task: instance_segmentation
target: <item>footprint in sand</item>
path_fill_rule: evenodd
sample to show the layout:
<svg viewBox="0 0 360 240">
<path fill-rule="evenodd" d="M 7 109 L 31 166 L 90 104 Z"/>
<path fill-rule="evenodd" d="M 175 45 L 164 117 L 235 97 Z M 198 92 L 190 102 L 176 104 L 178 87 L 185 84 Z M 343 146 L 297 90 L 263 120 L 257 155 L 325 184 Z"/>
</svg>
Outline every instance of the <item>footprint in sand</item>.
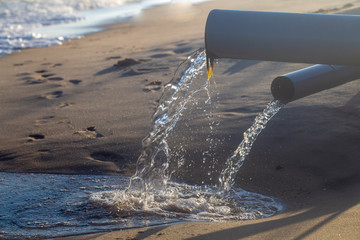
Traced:
<svg viewBox="0 0 360 240">
<path fill-rule="evenodd" d="M 46 70 L 39 70 L 34 72 L 42 75 L 40 76 L 44 79 L 54 81 L 58 81 L 65 80 L 61 77 L 56 77 L 54 73 L 51 73 Z"/>
<path fill-rule="evenodd" d="M 48 71 L 44 70 L 39 70 L 32 73 L 22 73 L 17 75 L 18 77 L 22 77 L 19 79 L 22 80 L 26 82 L 28 84 L 40 84 L 46 82 L 46 78 L 43 77 L 43 75 Z"/>
<path fill-rule="evenodd" d="M 81 83 L 82 81 L 83 80 L 74 79 L 72 80 L 70 80 L 68 81 L 74 85 L 77 85 Z"/>
<path fill-rule="evenodd" d="M 84 129 L 74 132 L 74 134 L 79 135 L 80 135 L 86 138 L 91 139 L 103 138 L 105 136 L 103 135 L 97 131 L 95 126 L 91 126 Z"/>
<path fill-rule="evenodd" d="M 50 120 L 55 118 L 55 116 L 46 116 L 42 118 L 34 121 L 34 123 L 36 126 L 43 125 L 49 123 Z"/>
<path fill-rule="evenodd" d="M 141 59 L 137 60 L 137 59 L 130 58 L 126 58 L 122 60 L 120 60 L 115 64 L 113 65 L 116 67 L 127 67 L 142 63 L 147 61 L 149 60 Z"/>
<path fill-rule="evenodd" d="M 23 73 L 15 75 L 21 80 L 26 82 L 24 83 L 31 84 L 40 84 L 46 82 L 46 79 L 42 78 L 39 74 L 25 73 Z"/>
<path fill-rule="evenodd" d="M 117 63 L 112 66 L 102 70 L 96 73 L 95 76 L 107 74 L 112 72 L 121 70 L 126 69 L 129 67 L 149 61 L 151 60 L 144 59 L 140 59 L 127 58 L 117 61 Z"/>
<path fill-rule="evenodd" d="M 107 151 L 96 151 L 98 152 L 94 152 L 91 154 L 90 155 L 91 158 L 98 161 L 103 161 L 118 162 L 122 162 L 126 159 L 124 157 L 120 155 L 113 152 Z"/>
<path fill-rule="evenodd" d="M 43 83 L 49 81 L 57 82 L 62 81 L 65 79 L 62 77 L 56 76 L 55 74 L 47 72 L 46 70 L 39 70 L 34 73 L 40 74 L 42 75 L 36 76 L 31 76 L 31 74 L 29 73 L 24 73 L 18 76 L 22 76 L 22 80 L 26 80 L 27 83 L 32 84 L 39 83 Z M 74 85 L 77 85 L 81 83 L 83 81 L 78 79 L 77 79 L 73 79 L 68 81 Z"/>
<path fill-rule="evenodd" d="M 69 107 L 73 105 L 73 103 L 65 102 L 63 103 L 59 103 L 57 109 L 61 108 L 65 108 Z"/>
<path fill-rule="evenodd" d="M 45 135 L 44 134 L 36 133 L 37 134 L 32 134 L 28 135 L 28 142 L 36 141 L 37 140 L 41 140 L 45 139 Z"/>
<path fill-rule="evenodd" d="M 56 91 L 49 93 L 41 96 L 41 98 L 46 99 L 54 99 L 59 98 L 63 96 L 63 92 L 61 91 Z"/>
<path fill-rule="evenodd" d="M 58 81 L 65 80 L 61 77 L 56 77 L 54 73 L 51 73 L 44 69 L 40 70 L 38 70 L 32 73 L 25 73 L 17 74 L 17 77 L 20 77 L 20 80 L 22 80 L 26 82 L 28 84 L 39 84 L 44 83 L 50 80 L 51 81 Z"/>
<path fill-rule="evenodd" d="M 61 81 L 65 79 L 61 77 L 51 77 L 49 78 L 48 79 L 48 80 L 55 81 Z"/>
<path fill-rule="evenodd" d="M 162 89 L 162 82 L 158 80 L 157 80 L 146 84 L 146 87 L 144 88 L 143 89 L 144 92 L 149 92 L 158 91 Z M 149 80 L 145 80 L 146 83 Z"/>
<path fill-rule="evenodd" d="M 48 78 L 53 76 L 56 74 L 49 73 L 47 74 L 42 74 L 41 77 L 46 78 Z"/>
</svg>

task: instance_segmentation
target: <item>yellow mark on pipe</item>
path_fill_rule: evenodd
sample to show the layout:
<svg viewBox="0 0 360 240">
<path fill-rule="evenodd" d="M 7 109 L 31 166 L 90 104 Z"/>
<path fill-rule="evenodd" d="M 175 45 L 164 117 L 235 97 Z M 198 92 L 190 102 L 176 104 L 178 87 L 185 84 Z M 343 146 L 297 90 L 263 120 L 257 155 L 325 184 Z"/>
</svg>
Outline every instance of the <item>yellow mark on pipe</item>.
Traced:
<svg viewBox="0 0 360 240">
<path fill-rule="evenodd" d="M 214 62 L 214 58 L 207 56 L 206 63 L 207 61 L 207 68 L 208 80 L 210 84 L 210 79 L 213 75 Z"/>
</svg>

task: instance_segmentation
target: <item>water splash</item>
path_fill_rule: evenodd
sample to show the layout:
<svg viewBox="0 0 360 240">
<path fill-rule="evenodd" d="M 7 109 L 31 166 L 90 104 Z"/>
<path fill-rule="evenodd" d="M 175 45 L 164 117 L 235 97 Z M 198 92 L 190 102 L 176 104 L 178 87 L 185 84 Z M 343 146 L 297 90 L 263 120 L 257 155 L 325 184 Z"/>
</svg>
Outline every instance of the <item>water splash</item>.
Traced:
<svg viewBox="0 0 360 240">
<path fill-rule="evenodd" d="M 210 221 L 234 221 L 253 220 L 272 216 L 282 210 L 282 205 L 275 199 L 260 194 L 248 192 L 238 188 L 233 188 L 225 194 L 219 192 L 217 188 L 212 186 L 192 186 L 192 185 L 169 182 L 165 190 L 153 190 L 148 192 L 146 201 L 139 192 L 133 190 L 129 192 L 119 191 L 115 191 L 99 192 L 91 196 L 91 203 L 109 210 L 115 215 L 119 217 L 124 217 L 141 216 L 148 219 L 150 224 L 153 217 L 161 217 L 167 219 L 171 219 L 179 221 L 193 220 Z"/>
<path fill-rule="evenodd" d="M 231 157 L 227 159 L 224 170 L 223 169 L 219 178 L 220 186 L 220 190 L 225 191 L 230 190 L 234 183 L 236 174 L 239 170 L 243 164 L 247 155 L 249 154 L 253 144 L 261 132 L 266 126 L 266 125 L 271 118 L 282 108 L 284 104 L 277 100 L 272 100 L 263 111 L 256 117 L 254 122 L 251 127 L 244 132 L 244 138 Z"/>
<path fill-rule="evenodd" d="M 180 151 L 172 150 L 169 143 L 169 137 L 179 122 L 198 99 L 200 93 L 206 93 L 205 103 L 211 105 L 209 83 L 205 77 L 202 82 L 198 77 L 204 75 L 203 70 L 207 63 L 205 51 L 199 50 L 192 55 L 179 67 L 170 83 L 166 85 L 158 107 L 153 117 L 153 127 L 149 134 L 143 141 L 143 150 L 138 160 L 136 173 L 131 179 L 129 187 L 124 191 L 116 191 L 102 192 L 92 195 L 91 202 L 109 209 L 119 216 L 141 215 L 146 216 L 159 216 L 187 220 L 202 220 L 213 221 L 236 220 L 251 220 L 271 216 L 281 211 L 282 207 L 278 201 L 272 198 L 233 187 L 234 178 L 250 150 L 256 138 L 269 120 L 280 110 L 281 104 L 276 101 L 271 102 L 262 114 L 258 116 L 250 129 L 245 132 L 243 141 L 226 163 L 225 167 L 222 171 L 220 177 L 220 189 L 216 186 L 197 186 L 173 182 L 171 178 L 175 171 L 181 171 L 184 164 L 179 164 L 183 159 Z M 212 146 L 212 141 L 206 141 Z M 209 170 L 210 175 L 215 174 Z M 214 127 L 212 122 L 210 129 Z M 170 167 L 176 165 L 175 169 Z M 221 167 L 217 164 L 216 168 Z"/>
</svg>

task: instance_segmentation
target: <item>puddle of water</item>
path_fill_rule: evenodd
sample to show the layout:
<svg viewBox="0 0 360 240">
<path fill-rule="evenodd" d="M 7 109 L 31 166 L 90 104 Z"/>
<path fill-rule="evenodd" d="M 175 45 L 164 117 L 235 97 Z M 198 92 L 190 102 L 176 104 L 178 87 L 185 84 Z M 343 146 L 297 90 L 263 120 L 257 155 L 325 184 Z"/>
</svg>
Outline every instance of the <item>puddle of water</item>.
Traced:
<svg viewBox="0 0 360 240">
<path fill-rule="evenodd" d="M 0 216 L 0 239 L 19 239 L 30 238 L 37 239 L 90 233 L 138 227 L 176 222 L 176 219 L 171 219 L 155 216 L 132 215 L 131 218 L 124 216 L 120 217 L 110 209 L 101 207 L 91 202 L 91 195 L 101 192 L 108 191 L 116 191 L 120 189 L 125 189 L 129 183 L 129 178 L 120 176 L 80 175 L 25 174 L 13 173 L 0 173 Z"/>
<path fill-rule="evenodd" d="M 121 176 L 85 175 L 22 174 L 16 173 L 0 173 L 0 205 L 0 239 L 45 239 L 54 237 L 78 235 L 108 231 L 173 223 L 191 220 L 208 221 L 247 220 L 262 218 L 270 216 L 280 209 L 281 205 L 272 198 L 238 189 L 234 189 L 225 196 L 219 194 L 216 188 L 195 186 L 175 183 L 169 183 L 166 191 L 151 192 L 152 201 L 147 200 L 147 206 L 140 193 L 136 194 L 130 194 L 125 191 L 129 184 L 129 178 Z M 259 211 L 257 205 L 268 206 Z"/>
</svg>

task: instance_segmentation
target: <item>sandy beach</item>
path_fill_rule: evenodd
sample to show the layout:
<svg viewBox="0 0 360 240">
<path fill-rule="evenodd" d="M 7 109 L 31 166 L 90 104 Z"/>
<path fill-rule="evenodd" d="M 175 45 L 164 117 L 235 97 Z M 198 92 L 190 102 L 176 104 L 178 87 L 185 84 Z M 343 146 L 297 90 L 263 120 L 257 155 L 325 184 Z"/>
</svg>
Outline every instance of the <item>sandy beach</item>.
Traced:
<svg viewBox="0 0 360 240">
<path fill-rule="evenodd" d="M 0 120 L 0 171 L 13 172 L 130 175 L 134 173 L 136 161 L 141 151 L 141 141 L 148 133 L 151 126 L 151 118 L 165 84 L 170 81 L 179 64 L 194 51 L 204 46 L 204 31 L 206 18 L 210 10 L 216 8 L 244 10 L 333 13 L 343 11 L 348 14 L 360 14 L 360 2 L 351 0 L 315 1 L 260 0 L 254 1 L 216 0 L 194 5 L 175 3 L 148 9 L 139 16 L 127 22 L 106 26 L 104 31 L 66 42 L 62 45 L 44 48 L 28 49 L 0 58 Z M 353 82 L 289 103 L 271 120 L 254 145 L 250 154 L 237 175 L 236 186 L 280 199 L 286 206 L 284 212 L 271 218 L 242 222 L 191 222 L 173 225 L 72 237 L 67 239 L 360 239 L 360 124 L 360 81 Z M 224 158 L 240 143 L 243 133 L 271 99 L 270 82 L 278 76 L 310 65 L 225 59 L 215 65 L 214 78 L 219 98 L 216 116 L 222 123 L 217 133 L 222 138 L 230 139 L 224 146 Z M 194 145 L 200 152 L 206 143 Z M 195 183 L 206 177 L 199 174 Z"/>
</svg>

